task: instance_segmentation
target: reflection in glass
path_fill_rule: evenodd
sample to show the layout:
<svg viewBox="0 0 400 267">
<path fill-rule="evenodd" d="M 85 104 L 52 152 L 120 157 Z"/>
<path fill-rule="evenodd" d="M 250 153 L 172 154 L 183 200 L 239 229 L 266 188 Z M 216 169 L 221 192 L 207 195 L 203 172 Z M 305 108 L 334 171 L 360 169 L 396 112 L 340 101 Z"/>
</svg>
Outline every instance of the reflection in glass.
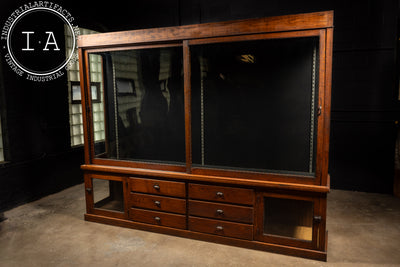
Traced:
<svg viewBox="0 0 400 267">
<path fill-rule="evenodd" d="M 124 212 L 123 189 L 122 182 L 118 181 L 114 181 L 99 179 L 93 179 L 93 189 L 94 207 L 108 210 Z"/>
<path fill-rule="evenodd" d="M 310 241 L 312 240 L 313 210 L 313 203 L 309 201 L 297 200 L 290 199 L 270 198 L 264 198 L 264 234 L 288 237 L 293 238 Z"/>
<path fill-rule="evenodd" d="M 95 147 L 95 157 L 141 161 L 181 164 L 185 162 L 184 112 L 183 95 L 182 47 L 130 50 L 93 53 L 88 56 L 102 56 L 102 71 L 104 82 L 104 106 L 106 137 L 105 142 L 96 142 Z"/>
<path fill-rule="evenodd" d="M 315 110 L 317 75 L 316 71 L 317 42 L 316 38 L 298 38 L 294 39 L 263 40 L 191 46 L 192 116 L 193 160 L 194 166 L 202 166 L 262 171 L 277 171 L 313 174 L 315 167 L 315 149 L 316 119 Z"/>
</svg>

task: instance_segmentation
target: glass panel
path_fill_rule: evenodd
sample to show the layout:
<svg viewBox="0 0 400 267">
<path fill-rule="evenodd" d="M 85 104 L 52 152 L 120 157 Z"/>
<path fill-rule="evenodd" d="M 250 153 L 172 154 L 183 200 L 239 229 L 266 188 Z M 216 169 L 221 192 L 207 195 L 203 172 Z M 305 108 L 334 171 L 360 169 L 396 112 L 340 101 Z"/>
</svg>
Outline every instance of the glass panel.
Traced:
<svg viewBox="0 0 400 267">
<path fill-rule="evenodd" d="M 315 173 L 316 123 L 315 107 L 318 99 L 316 87 L 318 70 L 317 48 L 318 40 L 314 38 L 298 38 L 294 39 L 263 40 L 191 46 L 192 114 L 192 129 L 193 165 L 217 168 L 294 173 L 299 173 L 311 176 Z"/>
<path fill-rule="evenodd" d="M 124 212 L 123 189 L 123 183 L 119 181 L 114 181 L 99 179 L 92 179 L 93 187 L 94 207 L 108 210 Z"/>
<path fill-rule="evenodd" d="M 311 241 L 312 239 L 313 211 L 313 202 L 308 201 L 288 199 L 272 198 L 266 197 L 264 200 L 264 234 L 275 235 Z"/>
<path fill-rule="evenodd" d="M 96 71 L 102 72 L 104 81 L 104 103 L 101 108 L 93 112 L 93 122 L 103 121 L 104 128 L 95 123 L 95 129 L 105 129 L 105 142 L 96 142 L 95 147 L 96 157 L 115 159 L 168 163 L 183 165 L 185 158 L 184 111 L 182 56 L 182 47 L 173 47 L 169 48 L 143 49 L 93 53 L 89 54 L 89 58 L 101 56 L 102 68 L 95 67 Z M 94 135 L 99 139 L 102 135 Z M 95 107 L 93 103 L 93 111 Z"/>
</svg>

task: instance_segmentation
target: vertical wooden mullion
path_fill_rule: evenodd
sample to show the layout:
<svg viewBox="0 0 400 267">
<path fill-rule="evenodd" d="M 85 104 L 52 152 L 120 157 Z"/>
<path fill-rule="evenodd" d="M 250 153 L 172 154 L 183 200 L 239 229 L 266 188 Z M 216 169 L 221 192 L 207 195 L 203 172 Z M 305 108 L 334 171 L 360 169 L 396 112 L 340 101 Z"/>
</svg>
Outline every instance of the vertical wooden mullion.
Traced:
<svg viewBox="0 0 400 267">
<path fill-rule="evenodd" d="M 258 191 L 256 191 L 255 196 L 256 200 L 255 201 L 253 219 L 254 224 L 253 235 L 253 239 L 256 240 L 260 240 L 262 241 L 263 230 L 264 220 L 265 215 L 264 212 L 264 200 L 263 193 Z"/>
<path fill-rule="evenodd" d="M 85 110 L 87 113 L 85 117 L 87 120 L 86 126 L 87 128 L 88 139 L 90 155 L 90 160 L 92 163 L 95 154 L 94 149 L 94 137 L 93 120 L 93 116 L 92 101 L 90 85 L 90 63 L 89 56 L 88 52 L 85 52 L 86 71 L 85 90 L 86 94 L 85 95 L 85 104 L 86 110 Z"/>
<path fill-rule="evenodd" d="M 105 105 L 106 100 L 106 96 L 105 89 L 106 91 L 105 78 L 104 63 L 103 56 L 101 56 L 101 72 L 103 91 L 102 96 L 102 100 L 101 105 L 103 105 L 104 124 L 105 138 L 105 152 L 108 156 L 109 151 L 110 151 L 109 147 L 109 143 L 106 141 L 109 140 L 109 137 L 108 122 L 107 109 Z"/>
<path fill-rule="evenodd" d="M 129 205 L 130 201 L 129 178 L 125 177 L 124 176 L 122 180 L 123 188 L 123 194 L 124 198 L 123 201 L 124 205 L 125 219 L 129 219 L 129 209 L 130 209 Z"/>
<path fill-rule="evenodd" d="M 184 90 L 185 124 L 185 131 L 186 165 L 186 172 L 191 174 L 192 158 L 192 145 L 191 122 L 191 72 L 190 51 L 189 44 L 187 40 L 183 40 L 183 59 L 184 81 Z"/>
<path fill-rule="evenodd" d="M 324 106 L 323 113 L 321 114 L 324 118 L 324 130 L 323 134 L 324 138 L 323 143 L 323 152 L 322 176 L 321 185 L 326 187 L 327 183 L 328 175 L 329 154 L 330 124 L 331 102 L 331 86 L 332 64 L 332 53 L 333 47 L 332 49 L 333 41 L 333 28 L 327 28 L 326 31 L 326 41 L 325 52 L 326 56 L 325 63 L 326 64 L 325 71 L 325 93 Z"/>
<path fill-rule="evenodd" d="M 87 52 L 80 48 L 79 51 L 79 60 L 80 76 L 81 98 L 82 114 L 83 124 L 84 138 L 85 142 L 84 143 L 85 163 L 89 165 L 92 161 L 92 157 L 94 150 L 92 147 L 92 142 L 90 126 L 91 122 L 91 105 L 90 90 L 88 89 L 90 86 L 89 70 L 88 61 L 88 57 Z"/>
<path fill-rule="evenodd" d="M 326 62 L 325 53 L 325 47 L 326 31 L 321 29 L 319 37 L 319 68 L 318 91 L 318 104 L 316 108 L 317 113 L 321 112 L 321 114 L 317 114 L 318 118 L 317 119 L 317 150 L 316 165 L 315 176 L 316 180 L 314 184 L 321 185 L 322 178 L 323 174 L 322 170 L 324 169 L 323 165 L 324 165 L 323 153 L 324 145 L 324 140 L 323 136 L 324 132 L 324 122 L 325 124 L 323 113 L 325 103 L 325 76 L 326 72 L 325 70 L 326 66 L 325 60 Z"/>
</svg>

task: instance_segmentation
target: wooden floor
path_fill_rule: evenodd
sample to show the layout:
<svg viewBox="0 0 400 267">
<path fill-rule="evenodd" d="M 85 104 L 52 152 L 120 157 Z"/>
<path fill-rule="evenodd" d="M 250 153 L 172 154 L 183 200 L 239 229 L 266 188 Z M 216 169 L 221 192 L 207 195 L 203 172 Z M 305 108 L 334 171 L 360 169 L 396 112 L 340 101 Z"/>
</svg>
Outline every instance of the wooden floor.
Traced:
<svg viewBox="0 0 400 267">
<path fill-rule="evenodd" d="M 5 212 L 6 221 L 0 222 L 0 266 L 201 266 L 357 266 L 400 266 L 400 199 L 388 195 L 332 190 L 328 199 L 328 226 L 329 234 L 327 263 L 258 251 L 205 242 L 165 235 L 88 222 L 82 220 L 85 209 L 83 185 L 78 185 L 61 192 Z"/>
</svg>

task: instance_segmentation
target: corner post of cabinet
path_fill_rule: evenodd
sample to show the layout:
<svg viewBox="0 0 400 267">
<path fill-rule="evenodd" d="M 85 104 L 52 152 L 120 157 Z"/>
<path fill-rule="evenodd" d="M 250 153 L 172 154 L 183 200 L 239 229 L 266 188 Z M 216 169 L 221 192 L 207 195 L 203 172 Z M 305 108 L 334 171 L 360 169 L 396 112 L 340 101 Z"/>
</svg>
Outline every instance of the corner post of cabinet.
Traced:
<svg viewBox="0 0 400 267">
<path fill-rule="evenodd" d="M 85 197 L 86 201 L 86 211 L 88 214 L 92 214 L 93 212 L 94 201 L 93 194 L 93 185 L 92 181 L 91 176 L 89 173 L 85 173 L 84 176 Z"/>
<path fill-rule="evenodd" d="M 324 138 L 323 142 L 324 146 L 323 151 L 323 159 L 322 172 L 323 178 L 321 181 L 321 185 L 326 186 L 328 185 L 328 176 L 329 154 L 330 130 L 331 103 L 331 97 L 332 75 L 332 64 L 333 42 L 333 28 L 326 28 L 325 48 L 326 46 L 325 55 L 325 91 L 324 98 L 325 107 L 323 112 L 324 120 L 324 135 L 323 133 Z"/>
<path fill-rule="evenodd" d="M 326 226 L 326 220 L 327 200 L 327 194 L 325 193 L 324 195 L 319 197 L 317 201 L 317 205 L 319 206 L 316 207 L 318 214 L 318 218 L 321 218 L 320 219 L 317 223 L 316 236 L 317 240 L 317 245 L 316 249 L 321 251 L 326 252 L 327 239 Z"/>
<path fill-rule="evenodd" d="M 320 31 L 320 38 L 319 51 L 320 58 L 319 62 L 320 66 L 319 75 L 319 108 L 321 108 L 318 118 L 318 129 L 317 152 L 317 157 L 319 164 L 317 165 L 316 172 L 317 183 L 322 186 L 327 186 L 328 184 L 329 147 L 330 121 L 331 103 L 331 94 L 332 52 L 332 40 L 333 28 L 329 27 Z"/>
</svg>

